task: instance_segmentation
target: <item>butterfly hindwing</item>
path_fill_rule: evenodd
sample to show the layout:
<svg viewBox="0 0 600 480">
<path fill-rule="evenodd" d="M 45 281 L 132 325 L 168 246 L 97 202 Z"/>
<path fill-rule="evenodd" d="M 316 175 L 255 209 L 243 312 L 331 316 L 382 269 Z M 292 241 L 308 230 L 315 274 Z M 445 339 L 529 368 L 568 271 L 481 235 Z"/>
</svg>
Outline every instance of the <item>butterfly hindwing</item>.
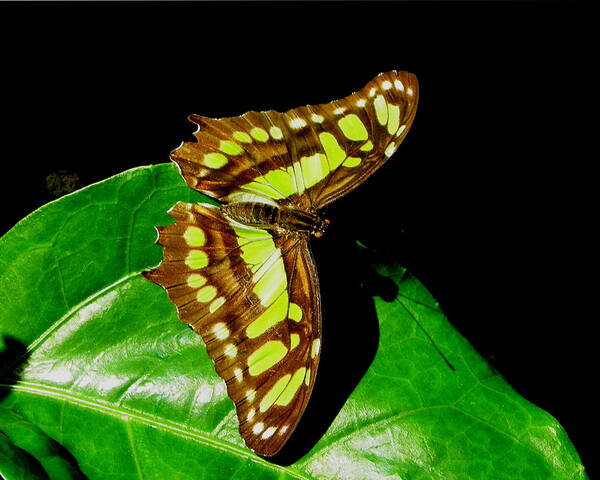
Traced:
<svg viewBox="0 0 600 480">
<path fill-rule="evenodd" d="M 288 439 L 296 427 L 308 403 L 316 376 L 319 359 L 321 337 L 320 298 L 316 273 L 308 245 L 307 239 L 299 239 L 279 237 L 274 244 L 281 246 L 288 285 L 288 307 L 286 320 L 279 323 L 269 331 L 264 333 L 251 348 L 258 348 L 251 353 L 255 360 L 249 359 L 249 364 L 255 366 L 262 361 L 264 354 L 260 351 L 265 350 L 267 356 L 272 348 L 276 347 L 284 353 L 281 343 L 289 350 L 281 362 L 261 372 L 254 378 L 256 382 L 256 401 L 236 404 L 241 433 L 248 446 L 261 455 L 270 456 L 276 453 Z"/>
<path fill-rule="evenodd" d="M 230 201 L 240 194 L 253 193 L 300 207 L 318 209 L 357 187 L 387 160 L 395 151 L 404 138 L 414 119 L 418 97 L 418 84 L 415 76 L 409 73 L 392 71 L 379 75 L 358 92 L 331 103 L 295 108 L 282 114 L 276 111 L 260 112 L 249 112 L 241 116 L 216 120 L 194 115 L 189 118 L 200 127 L 195 134 L 198 142 L 187 142 L 172 153 L 172 159 L 179 165 L 186 180 L 191 187 L 224 201 Z"/>
<path fill-rule="evenodd" d="M 320 300 L 317 277 L 306 238 L 284 235 L 242 225 L 223 216 L 218 208 L 210 205 L 193 205 L 179 202 L 169 212 L 177 223 L 159 228 L 159 244 L 164 245 L 164 260 L 156 269 L 143 273 L 147 278 L 163 286 L 177 308 L 180 319 L 188 324 L 202 337 L 217 372 L 226 382 L 229 396 L 235 403 L 241 434 L 248 446 L 261 455 L 269 456 L 277 452 L 290 436 L 307 404 L 315 379 L 321 339 L 320 323 Z"/>
</svg>

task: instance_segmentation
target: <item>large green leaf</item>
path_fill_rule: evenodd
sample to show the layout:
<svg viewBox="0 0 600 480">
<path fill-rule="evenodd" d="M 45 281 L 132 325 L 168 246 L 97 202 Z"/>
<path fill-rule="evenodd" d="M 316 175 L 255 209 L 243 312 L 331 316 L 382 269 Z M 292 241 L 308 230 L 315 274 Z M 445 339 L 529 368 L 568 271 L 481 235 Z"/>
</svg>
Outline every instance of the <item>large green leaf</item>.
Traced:
<svg viewBox="0 0 600 480">
<path fill-rule="evenodd" d="M 376 271 L 395 287 L 393 295 L 371 298 L 379 329 L 375 354 L 348 393 L 328 391 L 329 399 L 316 395 L 311 412 L 332 411 L 331 418 L 317 414 L 305 415 L 306 441 L 290 455 L 294 462 L 264 460 L 245 448 L 238 432 L 233 406 L 198 337 L 180 322 L 163 289 L 145 280 L 138 272 L 158 263 L 162 255 L 153 226 L 171 221 L 165 211 L 178 200 L 197 201 L 204 198 L 187 188 L 173 165 L 133 169 L 42 207 L 22 221 L 0 240 L 0 330 L 4 343 L 0 401 L 0 472 L 7 478 L 116 478 L 197 478 L 474 479 L 585 479 L 584 469 L 565 432 L 553 418 L 518 395 L 451 326 L 425 288 L 402 268 L 392 264 L 380 264 Z M 352 356 L 355 345 L 344 345 L 345 354 Z M 343 376 L 352 367 L 340 368 L 335 373 Z M 325 335 L 323 361 L 328 347 Z"/>
</svg>

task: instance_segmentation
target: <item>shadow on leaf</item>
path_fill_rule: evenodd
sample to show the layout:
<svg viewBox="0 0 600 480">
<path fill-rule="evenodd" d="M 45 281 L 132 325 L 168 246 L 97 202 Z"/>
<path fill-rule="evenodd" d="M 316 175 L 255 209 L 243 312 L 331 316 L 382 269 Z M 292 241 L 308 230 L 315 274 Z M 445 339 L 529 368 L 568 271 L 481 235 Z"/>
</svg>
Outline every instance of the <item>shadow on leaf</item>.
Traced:
<svg viewBox="0 0 600 480">
<path fill-rule="evenodd" d="M 10 392 L 11 386 L 15 384 L 20 377 L 20 373 L 23 367 L 26 363 L 29 356 L 26 346 L 18 340 L 10 336 L 5 336 L 3 339 L 4 350 L 0 352 L 0 404 Z"/>
<path fill-rule="evenodd" d="M 391 280 L 376 273 L 356 244 L 346 233 L 331 228 L 325 240 L 311 243 L 318 271 L 321 292 L 323 344 L 316 383 L 306 410 L 298 426 L 288 442 L 280 452 L 269 460 L 280 465 L 290 465 L 308 453 L 326 432 L 351 394 L 367 371 L 373 360 L 379 343 L 379 326 L 373 296 L 377 295 L 388 301 L 395 299 L 398 291 L 396 284 Z"/>
<path fill-rule="evenodd" d="M 59 478 L 79 479 L 83 480 L 87 478 L 80 470 L 76 459 L 66 448 L 51 438 L 42 430 L 27 418 L 27 412 L 14 410 L 10 402 L 3 402 L 19 381 L 30 356 L 26 346 L 18 340 L 10 336 L 3 337 L 4 350 L 0 354 L 0 365 L 2 365 L 0 372 L 0 432 L 5 438 L 7 445 L 12 445 L 13 453 L 19 460 L 20 468 L 25 468 L 27 472 L 37 478 Z"/>
</svg>

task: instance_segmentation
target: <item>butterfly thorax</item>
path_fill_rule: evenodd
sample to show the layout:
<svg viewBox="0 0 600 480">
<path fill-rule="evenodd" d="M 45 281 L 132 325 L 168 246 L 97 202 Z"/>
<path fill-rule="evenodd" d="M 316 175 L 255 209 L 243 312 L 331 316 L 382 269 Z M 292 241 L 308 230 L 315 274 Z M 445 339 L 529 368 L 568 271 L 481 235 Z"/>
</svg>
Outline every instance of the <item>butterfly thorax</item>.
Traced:
<svg viewBox="0 0 600 480">
<path fill-rule="evenodd" d="M 300 234 L 312 234 L 318 238 L 321 237 L 329 224 L 329 220 L 323 219 L 316 213 L 289 206 L 275 205 L 257 202 L 237 202 L 230 203 L 221 207 L 222 212 L 229 218 L 245 225 L 261 228 L 270 229 L 283 230 Z"/>
</svg>

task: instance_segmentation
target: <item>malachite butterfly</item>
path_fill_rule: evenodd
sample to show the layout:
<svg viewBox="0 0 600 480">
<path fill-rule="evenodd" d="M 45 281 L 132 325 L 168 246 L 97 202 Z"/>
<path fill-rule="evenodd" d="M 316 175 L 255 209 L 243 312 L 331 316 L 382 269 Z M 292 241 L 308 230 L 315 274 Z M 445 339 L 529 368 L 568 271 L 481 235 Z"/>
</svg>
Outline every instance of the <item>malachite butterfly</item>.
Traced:
<svg viewBox="0 0 600 480">
<path fill-rule="evenodd" d="M 316 377 L 321 345 L 321 317 L 319 283 L 309 244 L 310 235 L 321 236 L 329 223 L 318 215 L 320 209 L 356 188 L 391 157 L 406 135 L 415 115 L 418 97 L 418 83 L 413 73 L 392 71 L 379 75 L 358 92 L 331 103 L 295 108 L 283 113 L 275 111 L 249 112 L 241 116 L 216 120 L 196 115 L 188 117 L 199 127 L 195 134 L 197 141 L 184 143 L 170 154 L 189 186 L 220 201 L 222 205 L 176 203 L 169 212 L 176 223 L 157 228 L 164 258 L 157 268 L 144 273 L 147 278 L 165 288 L 181 319 L 202 337 L 217 372 L 226 383 L 228 393 L 236 407 L 240 432 L 248 447 L 263 456 L 271 456 L 278 452 L 290 437 L 307 406 Z"/>
</svg>

